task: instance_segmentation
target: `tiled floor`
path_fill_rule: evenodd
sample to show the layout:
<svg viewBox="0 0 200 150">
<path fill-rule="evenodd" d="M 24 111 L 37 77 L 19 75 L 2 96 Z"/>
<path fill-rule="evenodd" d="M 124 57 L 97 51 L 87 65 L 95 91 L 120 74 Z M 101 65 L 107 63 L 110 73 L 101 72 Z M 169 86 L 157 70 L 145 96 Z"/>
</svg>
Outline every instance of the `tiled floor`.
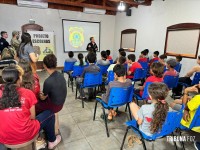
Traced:
<svg viewBox="0 0 200 150">
<path fill-rule="evenodd" d="M 67 98 L 65 104 L 63 108 L 59 113 L 60 131 L 63 139 L 61 143 L 57 146 L 56 150 L 119 150 L 125 131 L 126 127 L 124 123 L 128 120 L 128 113 L 124 113 L 124 107 L 119 108 L 121 113 L 115 118 L 114 122 L 109 123 L 108 126 L 110 134 L 110 138 L 107 138 L 105 129 L 104 122 L 100 117 L 102 110 L 99 103 L 97 110 L 96 119 L 94 122 L 93 120 L 94 104 L 95 100 L 89 102 L 85 102 L 85 108 L 83 108 L 80 100 L 75 99 L 75 92 L 72 92 L 71 88 L 68 88 L 67 94 Z M 149 149 L 160 150 L 175 149 L 175 148 L 172 142 L 168 142 L 166 138 L 157 140 L 156 142 L 146 142 L 147 148 Z M 143 149 L 141 144 L 134 143 L 134 146 L 132 148 L 128 148 L 127 143 L 127 138 L 124 146 L 124 150 L 134 149 L 139 150 Z M 39 72 L 40 79 L 41 85 L 47 76 L 46 72 Z M 187 150 L 194 150 L 193 143 L 191 142 L 186 142 L 185 145 Z M 197 134 L 192 132 L 190 133 L 184 133 L 184 135 L 194 135 L 200 139 Z M 169 97 L 167 101 L 172 101 Z M 129 134 L 133 134 L 130 129 Z M 180 149 L 180 145 L 181 144 L 177 143 Z M 65 75 L 65 76 L 67 80 L 67 76 Z M 42 91 L 42 85 L 41 86 Z"/>
</svg>

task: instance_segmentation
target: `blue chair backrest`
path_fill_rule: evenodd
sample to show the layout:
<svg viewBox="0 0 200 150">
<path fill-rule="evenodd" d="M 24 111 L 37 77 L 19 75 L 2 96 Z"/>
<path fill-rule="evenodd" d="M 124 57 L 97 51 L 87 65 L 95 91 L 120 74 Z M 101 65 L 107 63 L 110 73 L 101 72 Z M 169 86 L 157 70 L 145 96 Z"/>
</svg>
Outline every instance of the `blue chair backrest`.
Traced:
<svg viewBox="0 0 200 150">
<path fill-rule="evenodd" d="M 114 81 L 114 72 L 113 71 L 109 71 L 108 74 L 107 80 L 108 84 L 109 82 Z"/>
<path fill-rule="evenodd" d="M 85 73 L 83 85 L 83 87 L 94 87 L 102 84 L 102 73 L 100 72 L 96 73 Z"/>
<path fill-rule="evenodd" d="M 126 62 L 124 65 L 126 72 L 128 68 L 128 64 Z"/>
<path fill-rule="evenodd" d="M 107 74 L 107 70 L 110 65 L 96 65 L 100 68 L 100 72 L 103 74 Z"/>
<path fill-rule="evenodd" d="M 178 63 L 177 64 L 174 68 L 177 72 L 180 72 L 181 70 L 182 64 Z"/>
<path fill-rule="evenodd" d="M 165 80 L 163 82 L 167 85 L 169 89 L 171 89 L 175 87 L 177 87 L 178 81 L 179 80 L 179 76 L 172 76 L 166 75 L 163 80 Z"/>
<path fill-rule="evenodd" d="M 200 78 L 200 72 L 196 72 L 192 81 L 191 85 L 199 84 Z"/>
<path fill-rule="evenodd" d="M 133 93 L 133 87 L 132 85 L 128 87 L 115 87 L 111 88 L 111 89 L 108 102 L 108 106 L 115 107 L 121 106 L 127 103 L 132 101 Z"/>
<path fill-rule="evenodd" d="M 197 109 L 192 121 L 189 128 L 192 129 L 194 127 L 199 127 L 200 125 L 200 107 L 199 105 L 198 109 Z"/>
<path fill-rule="evenodd" d="M 166 119 L 163 125 L 161 130 L 160 131 L 160 132 L 153 134 L 152 139 L 154 140 L 160 137 L 161 137 L 171 134 L 175 129 L 179 127 L 180 123 L 181 120 L 183 115 L 182 111 L 178 111 L 180 112 L 168 112 L 167 115 Z"/>
<path fill-rule="evenodd" d="M 73 67 L 75 62 L 66 62 L 65 60 L 64 67 L 63 71 L 65 72 L 74 70 L 73 69 Z"/>
<path fill-rule="evenodd" d="M 83 71 L 83 70 L 85 66 L 73 66 L 73 70 L 72 77 L 77 77 L 82 75 Z"/>
<path fill-rule="evenodd" d="M 140 80 L 146 77 L 145 74 L 145 70 L 141 68 L 136 68 L 135 73 L 134 71 L 134 76 L 132 80 L 135 81 L 136 80 Z"/>
<path fill-rule="evenodd" d="M 113 65 L 113 60 L 109 60 L 111 65 L 112 63 Z"/>
<path fill-rule="evenodd" d="M 139 62 L 141 65 L 143 69 L 147 69 L 148 67 L 148 63 L 146 62 Z"/>
<path fill-rule="evenodd" d="M 146 82 L 143 93 L 142 98 L 147 100 L 148 98 L 149 100 L 149 96 L 148 89 L 149 85 L 153 83 L 154 82 Z"/>
</svg>

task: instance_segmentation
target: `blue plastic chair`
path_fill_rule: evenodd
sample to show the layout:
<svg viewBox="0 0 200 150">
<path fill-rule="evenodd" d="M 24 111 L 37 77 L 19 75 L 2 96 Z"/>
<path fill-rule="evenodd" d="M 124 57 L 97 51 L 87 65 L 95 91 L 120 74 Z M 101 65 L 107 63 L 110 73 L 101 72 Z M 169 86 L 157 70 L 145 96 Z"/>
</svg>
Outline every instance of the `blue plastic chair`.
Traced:
<svg viewBox="0 0 200 150">
<path fill-rule="evenodd" d="M 129 113 L 130 117 L 131 120 L 132 118 L 130 109 L 129 104 L 132 100 L 133 94 L 133 86 L 129 86 L 131 87 L 115 87 L 111 88 L 109 98 L 108 103 L 106 103 L 100 98 L 96 98 L 96 100 L 94 112 L 93 121 L 95 120 L 97 105 L 98 103 L 102 103 L 101 104 L 103 108 L 103 112 L 105 124 L 107 135 L 108 138 L 109 136 L 109 135 L 107 123 L 107 118 L 105 113 L 105 109 L 116 108 L 117 108 L 126 104 L 128 104 Z"/>
<path fill-rule="evenodd" d="M 166 119 L 163 125 L 161 130 L 157 133 L 155 133 L 151 136 L 147 136 L 146 134 L 139 130 L 138 126 L 137 128 L 137 124 L 136 120 L 131 120 L 133 121 L 126 122 L 127 128 L 122 142 L 121 149 L 122 150 L 123 148 L 124 143 L 129 129 L 131 129 L 135 132 L 140 135 L 143 146 L 143 149 L 145 150 L 147 149 L 145 144 L 145 140 L 150 141 L 155 141 L 157 139 L 162 138 L 168 135 L 172 134 L 174 137 L 173 132 L 179 127 L 181 119 L 183 115 L 182 111 L 178 111 L 180 112 L 168 112 Z M 176 150 L 177 148 L 176 142 L 174 142 L 174 145 L 176 146 Z"/>
<path fill-rule="evenodd" d="M 109 60 L 111 65 L 112 63 L 113 65 L 113 60 Z"/>
<path fill-rule="evenodd" d="M 139 62 L 141 65 L 143 69 L 148 69 L 148 62 Z"/>
<path fill-rule="evenodd" d="M 101 71 L 102 75 L 107 74 L 107 70 L 110 65 L 96 65 L 100 68 L 100 73 Z"/>
<path fill-rule="evenodd" d="M 134 81 L 134 85 L 136 81 L 139 81 L 145 78 L 146 78 L 146 73 L 147 73 L 145 69 L 141 68 L 137 68 L 134 73 L 134 77 L 133 77 L 132 81 Z"/>
<path fill-rule="evenodd" d="M 168 87 L 170 89 L 177 87 L 178 82 L 179 78 L 179 76 L 174 76 L 166 75 L 163 80 L 163 81 Z"/>
<path fill-rule="evenodd" d="M 191 85 L 185 84 L 187 83 L 178 82 L 178 84 L 180 84 L 184 86 L 185 87 L 194 86 L 192 85 L 199 84 L 200 80 L 200 72 L 196 72 L 192 81 Z"/>
<path fill-rule="evenodd" d="M 182 65 L 183 64 L 178 63 L 177 64 L 174 68 L 176 71 L 180 73 Z"/>
<path fill-rule="evenodd" d="M 66 73 L 73 70 L 73 67 L 75 62 L 66 62 L 65 60 L 64 65 L 64 67 L 63 72 Z"/>
<path fill-rule="evenodd" d="M 114 72 L 113 71 L 109 71 L 107 77 L 107 82 L 106 80 L 105 85 L 108 85 L 109 82 L 114 81 Z"/>
<path fill-rule="evenodd" d="M 81 76 L 83 72 L 85 66 L 73 66 L 73 70 L 72 75 L 71 73 L 69 80 L 70 78 L 70 81 L 68 80 L 69 83 L 71 80 L 72 91 L 73 93 L 73 79 L 75 78 L 76 80 L 76 78 Z"/>
<path fill-rule="evenodd" d="M 146 82 L 146 85 L 145 85 L 142 97 L 139 95 L 135 93 L 133 95 L 136 99 L 137 103 L 137 105 L 139 100 L 143 100 L 144 103 L 144 100 L 148 100 L 149 96 L 148 91 L 148 87 L 151 83 L 152 85 L 152 82 Z"/>
<path fill-rule="evenodd" d="M 102 84 L 102 76 L 101 72 L 97 72 L 99 73 L 85 73 L 84 79 L 82 84 L 80 86 L 81 90 L 85 89 L 83 88 L 95 88 L 95 94 L 96 92 L 96 88 L 98 87 L 97 93 L 99 89 L 100 84 L 101 86 Z M 76 90 L 75 99 L 77 99 L 77 93 L 78 89 L 76 86 Z M 82 108 L 84 108 L 84 103 L 82 99 Z"/>
</svg>

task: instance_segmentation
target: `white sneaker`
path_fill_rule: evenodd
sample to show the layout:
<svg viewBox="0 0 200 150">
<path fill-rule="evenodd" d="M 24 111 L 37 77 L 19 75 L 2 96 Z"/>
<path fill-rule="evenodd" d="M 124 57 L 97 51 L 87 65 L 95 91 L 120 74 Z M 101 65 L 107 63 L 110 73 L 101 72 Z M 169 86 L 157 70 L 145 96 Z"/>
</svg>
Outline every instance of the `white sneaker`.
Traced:
<svg viewBox="0 0 200 150">
<path fill-rule="evenodd" d="M 53 142 L 48 142 L 48 149 L 53 149 L 59 144 L 61 140 L 61 136 L 59 135 L 57 135 L 56 138 L 57 139 Z"/>
<path fill-rule="evenodd" d="M 36 143 L 36 150 L 39 150 L 46 147 L 47 144 L 44 139 L 40 140 L 37 140 Z"/>
</svg>

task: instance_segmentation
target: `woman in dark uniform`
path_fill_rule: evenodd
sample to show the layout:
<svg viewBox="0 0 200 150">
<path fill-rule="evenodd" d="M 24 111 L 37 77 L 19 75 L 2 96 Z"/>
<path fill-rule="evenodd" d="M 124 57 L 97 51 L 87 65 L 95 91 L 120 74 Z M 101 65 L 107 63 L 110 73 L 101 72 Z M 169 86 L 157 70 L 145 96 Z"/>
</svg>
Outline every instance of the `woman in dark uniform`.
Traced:
<svg viewBox="0 0 200 150">
<path fill-rule="evenodd" d="M 91 51 L 95 53 L 96 53 L 97 50 L 98 52 L 98 48 L 96 43 L 95 42 L 94 37 L 90 37 L 90 44 L 89 42 L 86 49 L 87 51 Z"/>
</svg>

